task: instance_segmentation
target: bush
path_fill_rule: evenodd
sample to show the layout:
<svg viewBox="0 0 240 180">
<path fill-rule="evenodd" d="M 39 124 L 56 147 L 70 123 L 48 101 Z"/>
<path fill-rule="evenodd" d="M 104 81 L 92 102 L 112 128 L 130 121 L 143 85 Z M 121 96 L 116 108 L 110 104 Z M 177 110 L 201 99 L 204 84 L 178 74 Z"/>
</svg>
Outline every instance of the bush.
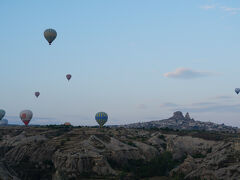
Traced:
<svg viewBox="0 0 240 180">
<path fill-rule="evenodd" d="M 174 168 L 178 165 L 177 161 L 174 161 L 170 152 L 164 152 L 164 153 L 148 162 L 145 161 L 141 159 L 139 160 L 128 160 L 128 162 L 123 164 L 117 163 L 116 161 L 112 160 L 109 159 L 108 161 L 112 168 L 113 168 L 124 171 L 125 172 L 129 172 L 133 173 L 136 178 L 143 178 L 157 176 L 167 176 L 170 170 Z"/>
<path fill-rule="evenodd" d="M 164 135 L 158 135 L 158 138 L 163 140 L 166 141 L 166 140 Z"/>
<path fill-rule="evenodd" d="M 210 147 L 207 151 L 207 153 L 211 153 L 212 151 L 212 147 Z"/>
<path fill-rule="evenodd" d="M 194 158 L 205 158 L 207 156 L 200 153 L 197 153 L 191 156 Z"/>
<path fill-rule="evenodd" d="M 131 146 L 137 147 L 136 146 L 133 142 L 129 141 L 127 144 Z"/>
<path fill-rule="evenodd" d="M 61 140 L 60 145 L 63 146 L 64 146 L 64 145 L 66 141 L 67 140 Z"/>
<path fill-rule="evenodd" d="M 165 143 L 161 143 L 163 144 L 160 144 L 163 149 L 166 150 L 167 146 L 167 144 Z"/>
</svg>

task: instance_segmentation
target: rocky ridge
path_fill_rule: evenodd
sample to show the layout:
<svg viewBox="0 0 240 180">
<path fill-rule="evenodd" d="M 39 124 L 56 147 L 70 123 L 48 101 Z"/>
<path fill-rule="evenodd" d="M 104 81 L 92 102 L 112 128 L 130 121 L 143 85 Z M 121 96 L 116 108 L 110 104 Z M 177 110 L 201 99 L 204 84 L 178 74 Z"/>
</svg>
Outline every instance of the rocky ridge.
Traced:
<svg viewBox="0 0 240 180">
<path fill-rule="evenodd" d="M 236 127 L 227 126 L 223 124 L 218 124 L 210 122 L 195 121 L 194 119 L 190 117 L 189 113 L 185 113 L 187 114 L 184 116 L 183 116 L 182 112 L 178 111 L 176 112 L 174 112 L 173 116 L 167 119 L 161 120 L 153 121 L 138 123 L 128 124 L 120 127 L 133 128 L 148 128 L 146 129 L 153 128 L 167 128 L 183 130 L 197 130 L 216 131 L 222 131 L 230 133 L 236 133 L 240 130 Z"/>
</svg>

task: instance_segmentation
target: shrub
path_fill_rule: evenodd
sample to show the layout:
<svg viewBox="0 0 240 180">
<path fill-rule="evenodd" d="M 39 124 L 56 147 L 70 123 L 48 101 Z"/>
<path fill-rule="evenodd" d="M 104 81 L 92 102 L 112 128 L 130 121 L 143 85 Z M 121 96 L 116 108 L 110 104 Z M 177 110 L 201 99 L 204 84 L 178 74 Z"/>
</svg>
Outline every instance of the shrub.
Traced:
<svg viewBox="0 0 240 180">
<path fill-rule="evenodd" d="M 158 135 L 158 138 L 163 140 L 166 141 L 166 140 L 164 135 Z"/>
<path fill-rule="evenodd" d="M 170 170 L 174 168 L 178 165 L 177 161 L 174 161 L 170 152 L 164 152 L 164 153 L 148 162 L 145 161 L 141 159 L 139 160 L 128 160 L 128 162 L 123 164 L 124 163 L 119 163 L 114 160 L 108 159 L 108 161 L 111 166 L 111 167 L 116 169 L 121 170 L 124 172 L 129 172 L 133 173 L 136 178 L 143 178 L 157 176 L 167 176 Z"/>
<path fill-rule="evenodd" d="M 127 144 L 131 146 L 137 147 L 136 146 L 133 142 L 129 141 Z"/>
</svg>

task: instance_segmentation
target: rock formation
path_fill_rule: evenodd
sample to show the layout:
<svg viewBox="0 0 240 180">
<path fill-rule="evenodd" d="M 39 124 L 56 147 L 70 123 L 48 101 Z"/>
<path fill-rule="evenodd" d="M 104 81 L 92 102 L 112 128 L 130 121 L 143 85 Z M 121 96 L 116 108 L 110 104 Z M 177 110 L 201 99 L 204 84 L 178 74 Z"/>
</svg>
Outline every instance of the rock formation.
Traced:
<svg viewBox="0 0 240 180">
<path fill-rule="evenodd" d="M 182 113 L 181 111 L 178 111 L 174 112 L 172 117 L 168 119 L 172 119 L 181 120 L 185 119 L 185 118 Z"/>
<path fill-rule="evenodd" d="M 227 126 L 223 124 L 217 124 L 210 122 L 206 122 L 196 121 L 192 118 L 190 117 L 189 113 L 186 113 L 185 118 L 183 115 L 181 111 L 178 111 L 173 113 L 173 116 L 167 119 L 155 121 L 151 121 L 142 123 L 136 123 L 125 125 L 122 127 L 131 128 L 167 128 L 183 130 L 198 130 L 217 131 L 223 131 L 227 132 L 236 133 L 240 130 L 236 127 Z"/>
<path fill-rule="evenodd" d="M 0 127 L 0 179 L 6 180 L 11 179 L 16 180 L 25 179 L 48 180 L 82 179 L 86 178 L 97 179 L 122 179 L 124 174 L 125 179 L 134 179 L 137 174 L 134 174 L 137 169 L 141 167 L 150 172 L 147 176 L 151 176 L 153 172 L 145 165 L 150 163 L 149 167 L 153 166 L 157 163 L 161 163 L 160 159 L 162 158 L 164 153 L 171 153 L 172 157 L 171 163 L 178 162 L 167 176 L 174 176 L 177 174 L 183 174 L 186 179 L 203 178 L 208 180 L 213 179 L 227 179 L 232 180 L 240 178 L 240 146 L 239 139 L 231 134 L 224 133 L 214 134 L 206 132 L 202 132 L 182 135 L 180 131 L 168 131 L 116 128 L 72 128 L 71 126 L 55 127 L 28 127 L 15 126 L 11 127 Z M 175 117 L 182 117 L 180 113 L 176 113 Z M 206 140 L 213 136 L 217 140 Z M 131 168 L 130 164 L 136 166 Z M 223 138 L 219 141 L 219 136 Z M 165 156 L 165 158 L 170 158 L 170 156 Z M 126 175 L 125 171 L 129 171 Z"/>
</svg>

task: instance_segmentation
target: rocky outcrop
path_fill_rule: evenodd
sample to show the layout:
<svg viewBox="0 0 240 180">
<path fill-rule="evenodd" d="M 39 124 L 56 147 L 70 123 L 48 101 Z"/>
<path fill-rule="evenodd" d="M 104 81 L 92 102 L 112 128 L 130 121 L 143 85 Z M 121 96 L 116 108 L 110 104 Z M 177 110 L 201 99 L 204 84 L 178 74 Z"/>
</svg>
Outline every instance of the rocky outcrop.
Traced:
<svg viewBox="0 0 240 180">
<path fill-rule="evenodd" d="M 180 159 L 184 156 L 188 154 L 189 155 L 196 155 L 205 156 L 210 150 L 213 146 L 217 145 L 217 142 L 213 141 L 204 140 L 199 138 L 195 138 L 188 136 L 167 135 L 166 135 L 167 145 L 167 151 L 168 151 L 172 152 L 174 159 Z"/>
<path fill-rule="evenodd" d="M 139 150 L 141 154 L 145 155 L 143 156 L 146 161 L 152 160 L 154 158 L 160 155 L 160 153 L 156 148 L 145 143 L 140 142 L 136 141 L 134 141 L 134 143 Z"/>
<path fill-rule="evenodd" d="M 107 161 L 104 156 L 92 151 L 83 152 L 75 151 L 68 152 L 62 151 L 64 152 L 57 151 L 53 156 L 53 162 L 56 170 L 58 171 L 55 173 L 59 174 L 59 173 L 64 177 L 70 178 L 75 177 L 75 178 L 81 176 L 81 174 L 86 173 L 90 173 L 102 176 L 103 175 L 116 174 L 114 170 L 110 167 Z"/>
<path fill-rule="evenodd" d="M 172 117 L 168 119 L 172 119 L 181 120 L 185 119 L 185 118 L 182 113 L 181 111 L 178 111 L 174 112 Z"/>
<path fill-rule="evenodd" d="M 19 131 L 19 127 L 8 127 L 8 129 L 0 129 L 0 179 L 25 179 L 48 180 L 52 179 L 56 180 L 81 179 L 86 176 L 93 178 L 106 179 L 106 177 L 113 179 L 119 179 L 124 172 L 132 168 L 138 170 L 133 165 L 140 166 L 147 169 L 161 162 L 161 157 L 170 158 L 167 153 L 171 152 L 171 159 L 179 162 L 184 161 L 177 167 L 171 171 L 170 175 L 179 174 L 184 174 L 186 179 L 193 179 L 200 176 L 206 179 L 236 179 L 240 176 L 239 172 L 240 158 L 240 144 L 238 139 L 232 140 L 232 134 L 229 134 L 231 141 L 214 141 L 206 140 L 188 135 L 179 135 L 180 131 L 167 131 L 119 128 L 105 128 L 101 129 L 93 128 L 76 128 L 72 129 L 67 127 L 62 128 L 56 127 L 56 129 L 31 127 Z M 127 174 L 129 179 L 133 179 L 133 171 Z M 175 113 L 176 117 L 181 114 Z"/>
<path fill-rule="evenodd" d="M 14 171 L 14 170 L 8 167 L 7 164 L 2 161 L 0 161 L 0 180 L 11 180 L 9 179 L 14 180 L 20 180 L 17 176 L 17 175 Z"/>
<path fill-rule="evenodd" d="M 185 175 L 185 179 L 193 179 L 197 178 L 209 180 L 223 180 L 227 179 L 232 180 L 238 180 L 240 177 L 240 152 L 235 150 L 234 147 L 234 143 L 230 142 L 228 143 L 223 143 L 223 142 L 211 147 L 213 152 L 209 152 L 204 158 L 194 158 L 190 156 L 188 156 L 182 164 L 178 167 L 171 171 L 171 175 L 175 174 L 179 174 L 181 173 Z"/>
<path fill-rule="evenodd" d="M 222 131 L 230 133 L 236 133 L 240 130 L 236 127 L 227 126 L 223 124 L 217 124 L 210 122 L 206 122 L 196 121 L 192 118 L 190 116 L 187 112 L 184 118 L 182 111 L 178 111 L 173 113 L 173 116 L 167 119 L 155 121 L 146 122 L 140 123 L 136 123 L 125 125 L 122 127 L 129 128 L 143 128 L 147 129 L 156 128 L 168 128 L 176 130 L 197 130 L 216 131 Z"/>
<path fill-rule="evenodd" d="M 189 113 L 187 112 L 185 116 L 186 121 L 187 120 L 191 120 Z"/>
</svg>

